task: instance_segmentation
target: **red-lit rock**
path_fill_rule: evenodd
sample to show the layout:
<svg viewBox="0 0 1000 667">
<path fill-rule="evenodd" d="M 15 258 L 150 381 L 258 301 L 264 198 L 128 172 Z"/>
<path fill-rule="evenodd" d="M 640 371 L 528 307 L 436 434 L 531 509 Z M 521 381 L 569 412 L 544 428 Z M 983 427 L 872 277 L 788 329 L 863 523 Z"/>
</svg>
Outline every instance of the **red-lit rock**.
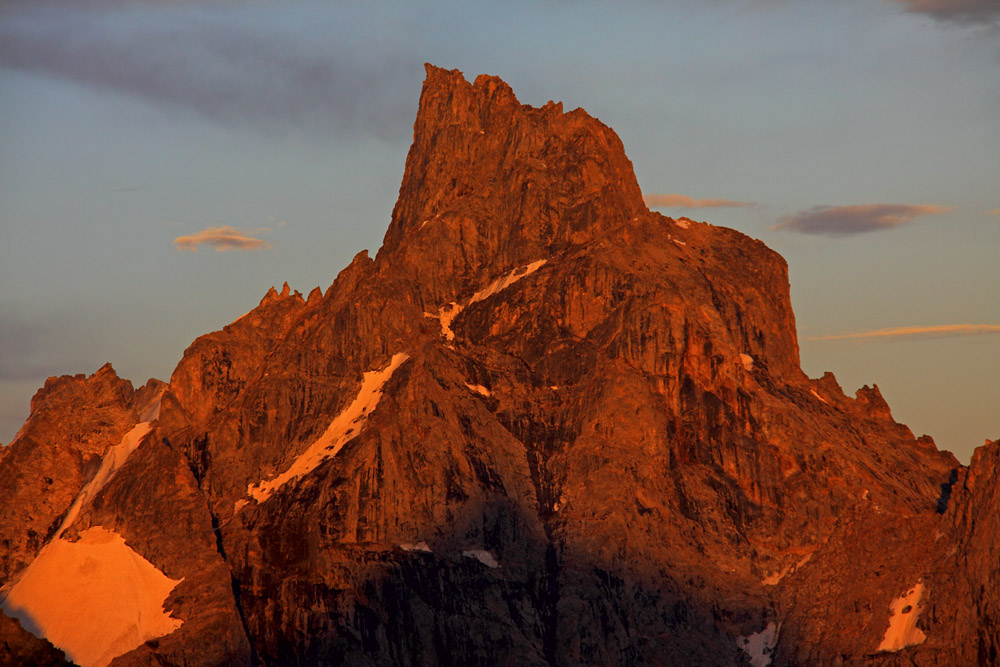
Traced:
<svg viewBox="0 0 1000 667">
<path fill-rule="evenodd" d="M 780 663 L 886 663 L 918 655 L 929 664 L 959 664 L 996 657 L 995 596 L 978 590 L 996 578 L 996 489 L 995 445 L 968 470 L 894 420 L 877 387 L 846 397 L 832 374 L 812 381 L 801 372 L 785 262 L 763 244 L 732 230 L 648 212 L 617 135 L 581 110 L 524 107 L 496 77 L 475 79 L 429 66 L 400 193 L 383 246 L 374 260 L 360 252 L 324 294 L 271 290 L 250 314 L 192 343 L 169 381 L 153 431 L 76 525 L 115 525 L 157 568 L 191 583 L 167 603 L 185 623 L 175 632 L 120 659 L 138 665 L 163 660 L 199 664 L 259 660 L 265 664 L 747 664 L 755 650 Z M 927 640 L 897 652 L 877 652 L 889 623 L 889 604 L 920 580 L 927 589 L 918 627 Z M 105 408 L 81 401 L 89 418 L 117 425 L 92 448 L 98 457 L 138 419 L 127 397 Z M 34 478 L 62 456 L 54 445 L 35 444 L 31 460 L 5 453 L 0 466 Z M 48 531 L 88 479 L 79 471 L 41 522 Z M 12 546 L 26 544 L 30 510 L 20 509 L 3 534 Z M 35 547 L 9 546 L 7 578 L 28 563 Z M 76 404 L 70 399 L 53 407 L 67 421 Z M 963 595 L 975 605 L 958 612 Z M 224 648 L 205 654 L 205 641 Z"/>
</svg>

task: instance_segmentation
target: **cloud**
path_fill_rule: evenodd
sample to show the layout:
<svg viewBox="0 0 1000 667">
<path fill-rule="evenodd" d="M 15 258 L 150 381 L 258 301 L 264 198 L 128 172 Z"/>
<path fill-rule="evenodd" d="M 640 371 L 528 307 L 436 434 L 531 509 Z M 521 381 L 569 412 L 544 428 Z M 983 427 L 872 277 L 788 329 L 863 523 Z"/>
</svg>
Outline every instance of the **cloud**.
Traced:
<svg viewBox="0 0 1000 667">
<path fill-rule="evenodd" d="M 818 336 L 807 338 L 812 341 L 855 339 L 890 338 L 939 337 L 945 337 L 984 334 L 1000 334 L 1000 325 L 980 324 L 956 324 L 952 325 L 923 326 L 913 327 L 898 327 L 825 336 Z"/>
<path fill-rule="evenodd" d="M 991 215 L 1000 215 L 1000 208 L 997 208 L 986 212 L 986 214 Z"/>
<path fill-rule="evenodd" d="M 263 3 L 222 2 L 174 3 L 112 1 L 60 2 L 0 2 L 0 67 L 73 82 L 89 87 L 135 97 L 171 112 L 185 110 L 226 125 L 246 126 L 265 132 L 301 132 L 311 136 L 364 131 L 383 138 L 404 136 L 416 102 L 422 63 L 397 49 L 379 48 L 379 44 L 407 43 L 398 33 L 405 29 L 406 17 L 378 23 L 385 11 L 381 9 L 362 14 L 362 8 L 338 4 L 332 13 L 313 3 L 276 7 Z M 366 30 L 350 30 L 357 23 L 367 23 Z"/>
<path fill-rule="evenodd" d="M 666 208 L 703 208 L 726 207 L 738 207 L 753 206 L 753 203 L 722 199 L 694 199 L 685 195 L 675 194 L 650 194 L 643 197 L 645 203 L 648 207 L 657 208 L 661 207 Z"/>
<path fill-rule="evenodd" d="M 833 236 L 846 236 L 893 228 L 909 224 L 919 216 L 944 214 L 953 208 L 928 204 L 920 205 L 892 204 L 871 204 L 833 207 L 829 206 L 818 206 L 783 218 L 769 229 L 776 230 L 785 229 L 802 233 Z"/>
<path fill-rule="evenodd" d="M 924 14 L 939 20 L 957 23 L 970 24 L 980 23 L 989 24 L 1000 18 L 1000 4 L 995 0 L 893 0 L 905 6 L 907 12 Z"/>
<path fill-rule="evenodd" d="M 272 248 L 269 244 L 258 238 L 253 237 L 249 233 L 257 233 L 270 230 L 256 230 L 248 232 L 228 226 L 207 228 L 192 235 L 181 236 L 174 239 L 175 249 L 197 252 L 197 247 L 203 245 L 213 247 L 217 252 L 230 251 L 249 251 Z"/>
</svg>

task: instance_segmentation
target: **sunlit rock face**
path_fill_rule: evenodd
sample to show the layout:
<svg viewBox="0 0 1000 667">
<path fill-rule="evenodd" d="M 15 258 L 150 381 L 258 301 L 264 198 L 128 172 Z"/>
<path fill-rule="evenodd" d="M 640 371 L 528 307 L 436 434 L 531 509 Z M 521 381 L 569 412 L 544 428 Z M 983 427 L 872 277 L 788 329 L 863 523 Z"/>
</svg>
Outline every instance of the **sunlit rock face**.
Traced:
<svg viewBox="0 0 1000 667">
<path fill-rule="evenodd" d="M 428 67 L 399 199 L 376 259 L 361 252 L 323 294 L 272 290 L 244 317 L 193 342 L 157 399 L 155 416 L 115 378 L 61 379 L 52 383 L 97 383 L 106 390 L 36 396 L 30 421 L 0 461 L 0 479 L 25 478 L 36 486 L 62 458 L 77 462 L 44 503 L 18 486 L 0 483 L 6 565 L 1 582 L 13 591 L 55 540 L 77 543 L 97 526 L 121 536 L 130 550 L 176 584 L 162 601 L 162 617 L 180 624 L 117 658 L 124 664 L 590 665 L 705 664 L 969 664 L 996 659 L 997 513 L 995 445 L 982 451 L 968 470 L 896 421 L 875 386 L 847 397 L 831 374 L 813 381 L 801 373 L 785 262 L 762 244 L 735 231 L 648 211 L 615 132 L 580 110 L 521 105 L 505 82 Z M 148 427 L 105 483 L 91 484 L 140 423 Z"/>
</svg>

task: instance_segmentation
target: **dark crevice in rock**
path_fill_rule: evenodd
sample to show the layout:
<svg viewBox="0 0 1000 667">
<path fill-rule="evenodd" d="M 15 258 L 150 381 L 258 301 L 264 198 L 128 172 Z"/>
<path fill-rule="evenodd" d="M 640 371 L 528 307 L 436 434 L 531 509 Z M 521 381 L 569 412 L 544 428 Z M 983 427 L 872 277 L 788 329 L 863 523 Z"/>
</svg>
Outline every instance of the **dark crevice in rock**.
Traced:
<svg viewBox="0 0 1000 667">
<path fill-rule="evenodd" d="M 222 533 L 218 519 L 213 511 L 209 508 L 213 533 L 215 537 L 217 550 L 230 574 L 230 582 L 235 609 L 238 615 L 243 632 L 247 639 L 250 655 L 251 665 L 255 667 L 261 663 L 254 647 L 253 636 L 250 631 L 241 599 L 241 582 L 232 572 L 223 541 Z"/>
<path fill-rule="evenodd" d="M 952 488 L 958 479 L 959 469 L 954 467 L 951 471 L 947 482 L 940 485 L 941 493 L 937 501 L 936 510 L 938 514 L 942 514 L 946 511 L 952 492 Z"/>
<path fill-rule="evenodd" d="M 255 648 L 254 642 L 255 638 L 250 631 L 241 598 L 241 581 L 231 573 L 230 578 L 235 607 L 239 617 L 243 631 L 248 639 L 248 645 L 250 653 L 251 666 L 256 667 L 262 663 Z"/>
<path fill-rule="evenodd" d="M 559 620 L 558 607 L 560 596 L 560 568 L 558 551 L 551 538 L 545 553 L 545 577 L 542 583 L 540 610 L 543 624 L 543 646 L 545 660 L 552 666 L 562 663 L 558 651 L 558 630 Z M 546 522 L 546 531 L 550 528 Z"/>
</svg>

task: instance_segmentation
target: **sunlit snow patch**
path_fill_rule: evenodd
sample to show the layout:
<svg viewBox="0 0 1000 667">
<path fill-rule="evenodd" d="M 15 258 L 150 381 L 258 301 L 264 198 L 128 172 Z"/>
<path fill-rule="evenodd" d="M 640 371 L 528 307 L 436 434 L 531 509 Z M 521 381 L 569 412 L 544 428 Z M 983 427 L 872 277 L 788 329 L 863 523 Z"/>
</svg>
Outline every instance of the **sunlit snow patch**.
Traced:
<svg viewBox="0 0 1000 667">
<path fill-rule="evenodd" d="M 64 532 L 76 519 L 81 509 L 94 498 L 124 464 L 129 456 L 138 446 L 151 429 L 151 424 L 147 422 L 140 422 L 122 437 L 120 443 L 109 448 L 104 454 L 101 465 L 96 474 L 80 491 L 55 534 L 53 539 L 58 539 Z"/>
<path fill-rule="evenodd" d="M 397 353 L 384 369 L 364 373 L 362 385 L 357 396 L 351 404 L 336 416 L 324 433 L 305 450 L 291 465 L 286 471 L 268 481 L 264 481 L 257 485 L 248 485 L 248 495 L 260 502 L 264 502 L 276 490 L 293 479 L 306 475 L 320 465 L 325 459 L 335 456 L 345 444 L 360 434 L 364 427 L 368 417 L 375 409 L 381 397 L 383 388 L 396 369 L 410 357 L 405 353 Z"/>
<path fill-rule="evenodd" d="M 431 317 L 439 320 L 442 334 L 449 341 L 454 340 L 455 335 L 451 328 L 451 324 L 458 315 L 465 307 L 486 299 L 496 294 L 539 269 L 548 260 L 542 259 L 533 262 L 523 267 L 517 268 L 510 271 L 492 282 L 486 287 L 476 292 L 464 305 L 454 302 L 440 308 L 438 314 L 424 313 L 425 317 Z"/>
<path fill-rule="evenodd" d="M 491 552 L 483 549 L 472 549 L 462 551 L 463 556 L 468 557 L 475 558 L 488 567 L 493 568 L 498 568 L 499 564 Z"/>
<path fill-rule="evenodd" d="M 680 227 L 684 229 L 688 229 L 690 225 L 688 221 L 683 219 L 677 219 L 679 220 L 675 220 L 675 224 Z"/>
<path fill-rule="evenodd" d="M 465 383 L 467 388 L 468 388 L 472 391 L 485 397 L 490 397 L 491 393 L 489 389 L 481 385 L 475 384 Z"/>
<path fill-rule="evenodd" d="M 775 586 L 786 576 L 793 571 L 793 565 L 789 565 L 779 571 L 772 573 L 762 579 L 761 583 L 766 586 Z"/>
<path fill-rule="evenodd" d="M 810 393 L 816 398 L 820 401 L 825 404 L 829 404 L 827 400 L 826 400 L 821 396 L 814 390 L 810 390 Z"/>
<path fill-rule="evenodd" d="M 738 646 L 749 656 L 751 665 L 755 667 L 768 667 L 772 661 L 772 654 L 777 642 L 779 626 L 771 621 L 763 631 L 746 636 L 742 636 L 737 639 Z"/>
<path fill-rule="evenodd" d="M 455 336 L 454 332 L 450 328 L 451 324 L 464 307 L 454 302 L 440 308 L 438 314 L 424 313 L 424 316 L 439 320 L 442 335 L 449 341 L 454 340 Z"/>
<path fill-rule="evenodd" d="M 416 543 L 401 543 L 400 548 L 407 552 L 414 551 L 418 551 L 427 553 L 431 553 L 431 549 L 424 540 Z"/>
<path fill-rule="evenodd" d="M 524 267 L 514 269 L 494 281 L 485 288 L 475 293 L 470 300 L 469 304 L 475 303 L 486 299 L 496 294 L 536 271 L 548 261 L 542 258 L 533 262 Z"/>
<path fill-rule="evenodd" d="M 754 359 L 750 354 L 741 353 L 739 356 L 742 364 L 745 370 L 749 372 L 753 370 L 754 364 Z"/>
<path fill-rule="evenodd" d="M 43 548 L 15 583 L 5 593 L 2 605 L 6 614 L 19 618 L 24 626 L 64 651 L 71 660 L 84 667 L 108 665 L 114 658 L 141 646 L 146 641 L 169 634 L 182 625 L 183 621 L 169 616 L 163 609 L 163 604 L 170 592 L 181 580 L 171 579 L 129 547 L 121 536 L 100 526 L 94 526 L 82 532 L 77 542 L 56 538 Z"/>
<path fill-rule="evenodd" d="M 880 651 L 897 651 L 908 646 L 916 645 L 925 641 L 926 636 L 916 625 L 920 611 L 919 605 L 924 589 L 922 581 L 918 581 L 913 588 L 891 602 L 890 611 L 889 626 L 881 642 L 875 650 Z"/>
</svg>

